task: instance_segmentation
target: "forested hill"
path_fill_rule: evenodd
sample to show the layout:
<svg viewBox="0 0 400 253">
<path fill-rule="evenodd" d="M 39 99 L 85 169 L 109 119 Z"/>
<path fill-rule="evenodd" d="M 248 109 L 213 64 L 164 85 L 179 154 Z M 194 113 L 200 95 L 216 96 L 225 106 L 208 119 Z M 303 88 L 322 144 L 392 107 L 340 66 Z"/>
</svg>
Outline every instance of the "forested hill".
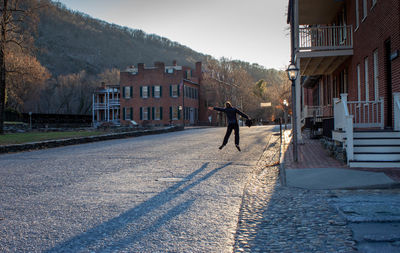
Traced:
<svg viewBox="0 0 400 253">
<path fill-rule="evenodd" d="M 54 75 L 76 73 L 82 70 L 86 70 L 90 74 L 97 74 L 106 69 L 114 68 L 123 69 L 132 64 L 143 63 L 151 66 L 156 61 L 162 61 L 167 64 L 176 59 L 180 65 L 194 66 L 195 61 L 204 61 L 206 56 L 178 43 L 156 35 L 151 35 L 147 34 L 142 31 L 107 23 L 78 12 L 73 12 L 60 3 L 52 3 L 50 8 L 43 8 L 40 12 L 40 20 L 35 38 L 36 45 L 39 50 L 37 57 L 41 63 Z"/>
</svg>

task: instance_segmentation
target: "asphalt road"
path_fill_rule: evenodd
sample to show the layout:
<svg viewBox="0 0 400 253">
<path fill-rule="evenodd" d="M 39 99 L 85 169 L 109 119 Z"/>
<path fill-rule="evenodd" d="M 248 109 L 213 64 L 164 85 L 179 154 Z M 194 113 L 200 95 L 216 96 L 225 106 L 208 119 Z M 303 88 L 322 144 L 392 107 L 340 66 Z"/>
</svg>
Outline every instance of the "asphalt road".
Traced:
<svg viewBox="0 0 400 253">
<path fill-rule="evenodd" d="M 165 134 L 85 144 L 37 151 L 0 155 L 0 252 L 232 252 L 244 186 L 267 145 L 273 129 L 272 125 L 264 127 L 240 128 L 242 152 L 238 152 L 234 146 L 232 136 L 227 146 L 222 150 L 218 150 L 226 128 L 193 129 Z"/>
</svg>

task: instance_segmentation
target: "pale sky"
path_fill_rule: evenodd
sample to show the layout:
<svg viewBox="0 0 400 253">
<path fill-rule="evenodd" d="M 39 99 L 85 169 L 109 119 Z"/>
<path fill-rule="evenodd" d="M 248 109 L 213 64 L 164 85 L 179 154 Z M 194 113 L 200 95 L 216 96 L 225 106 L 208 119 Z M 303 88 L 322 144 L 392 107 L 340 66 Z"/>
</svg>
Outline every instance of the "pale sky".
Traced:
<svg viewBox="0 0 400 253">
<path fill-rule="evenodd" d="M 216 58 L 225 57 L 259 64 L 267 68 L 285 69 L 290 60 L 290 39 L 288 35 L 286 20 L 286 11 L 288 0 L 149 0 L 58 0 L 70 9 L 79 11 L 98 19 L 135 29 L 140 29 L 149 34 L 156 34 L 177 42 L 201 53 L 207 54 Z"/>
</svg>

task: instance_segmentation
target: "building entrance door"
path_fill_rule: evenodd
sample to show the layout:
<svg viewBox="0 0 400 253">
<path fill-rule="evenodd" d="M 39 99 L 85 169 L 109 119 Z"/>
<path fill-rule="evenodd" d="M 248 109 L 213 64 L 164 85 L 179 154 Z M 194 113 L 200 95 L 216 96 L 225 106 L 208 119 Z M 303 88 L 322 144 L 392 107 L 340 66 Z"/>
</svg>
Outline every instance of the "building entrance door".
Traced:
<svg viewBox="0 0 400 253">
<path fill-rule="evenodd" d="M 385 52 L 385 90 L 386 88 L 385 97 L 386 104 L 385 109 L 386 107 L 385 114 L 385 126 L 389 128 L 393 128 L 392 121 L 392 115 L 393 111 L 392 110 L 393 106 L 392 95 L 392 73 L 391 52 L 391 42 L 389 38 L 388 40 L 386 40 L 384 44 Z"/>
</svg>

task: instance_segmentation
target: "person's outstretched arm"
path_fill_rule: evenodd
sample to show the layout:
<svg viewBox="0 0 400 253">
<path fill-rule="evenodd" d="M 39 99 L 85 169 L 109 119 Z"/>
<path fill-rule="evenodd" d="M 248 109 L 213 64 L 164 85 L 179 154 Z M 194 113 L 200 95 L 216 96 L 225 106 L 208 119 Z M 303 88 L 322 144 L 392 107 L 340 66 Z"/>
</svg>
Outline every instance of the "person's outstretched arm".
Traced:
<svg viewBox="0 0 400 253">
<path fill-rule="evenodd" d="M 210 110 L 213 110 L 225 112 L 225 108 L 215 107 L 209 107 Z"/>
<path fill-rule="evenodd" d="M 242 112 L 238 109 L 236 107 L 236 112 L 243 117 L 247 119 L 249 119 L 249 118 L 246 114 Z"/>
</svg>

